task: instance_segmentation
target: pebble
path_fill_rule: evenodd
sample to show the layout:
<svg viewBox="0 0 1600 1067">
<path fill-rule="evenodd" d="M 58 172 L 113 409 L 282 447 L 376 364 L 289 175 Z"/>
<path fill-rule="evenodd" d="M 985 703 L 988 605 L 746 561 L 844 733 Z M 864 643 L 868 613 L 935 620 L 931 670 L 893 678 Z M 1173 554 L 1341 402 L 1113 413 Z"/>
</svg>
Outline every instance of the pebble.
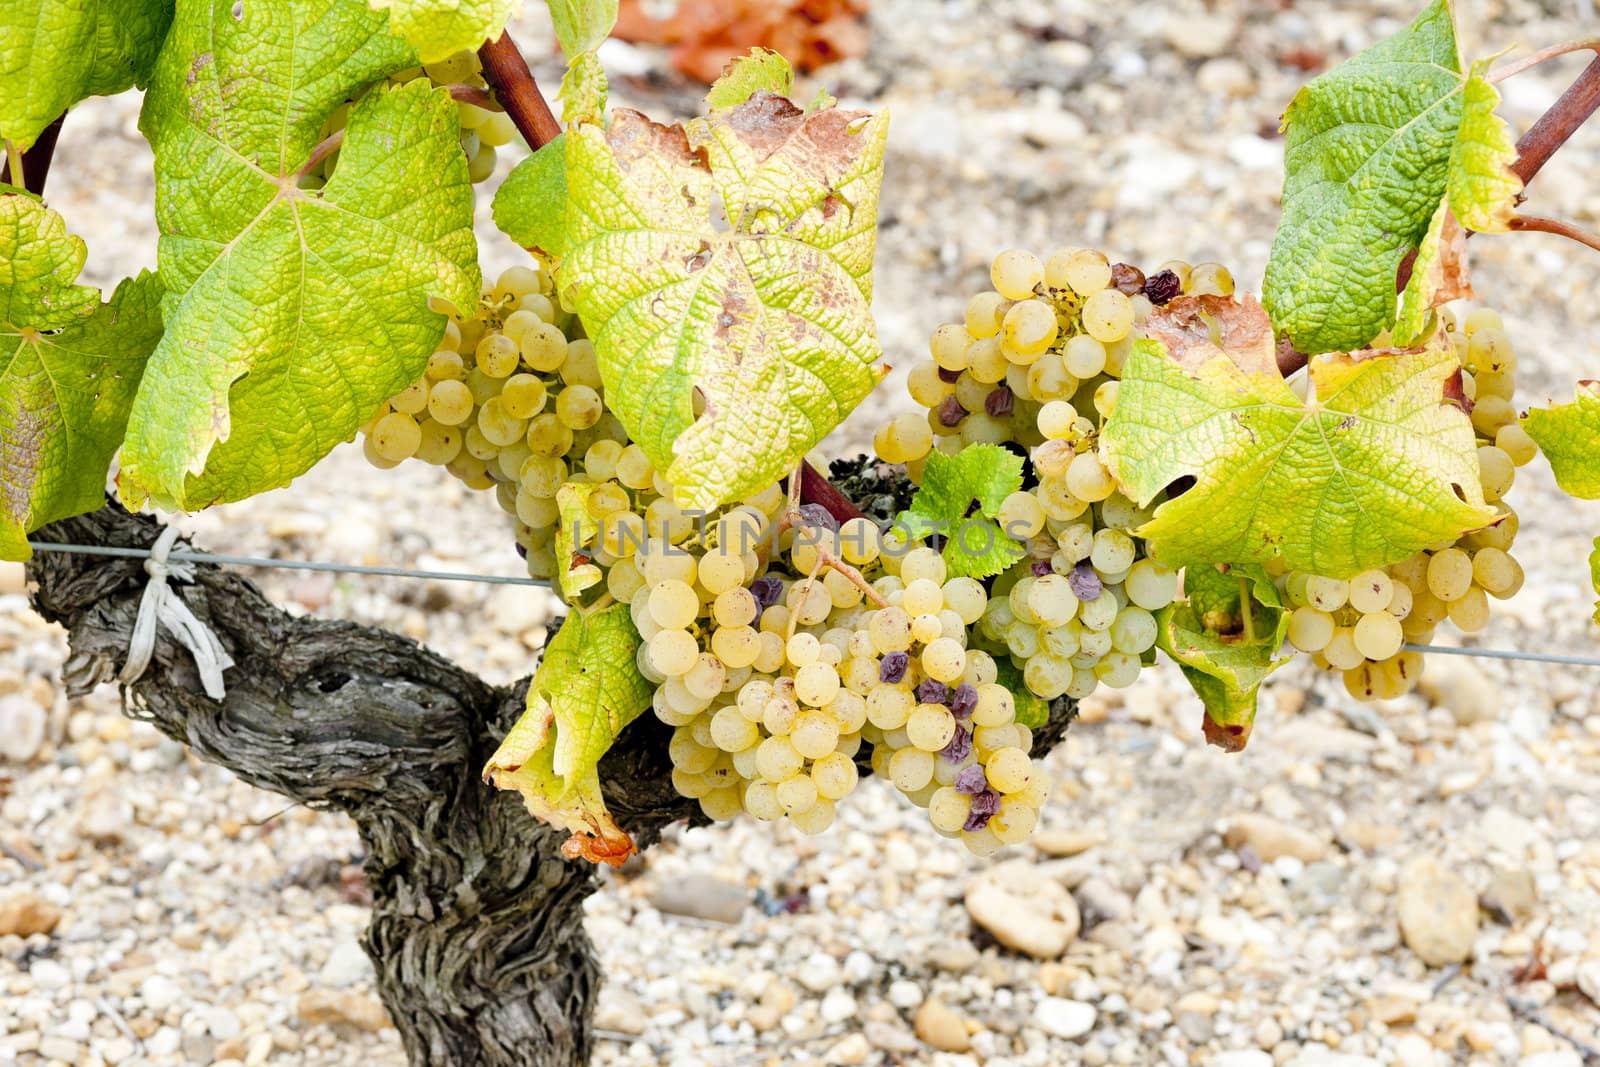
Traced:
<svg viewBox="0 0 1600 1067">
<path fill-rule="evenodd" d="M 1412 861 L 1400 873 L 1396 904 L 1401 932 L 1406 944 L 1429 966 L 1439 966 L 1463 962 L 1470 956 L 1477 933 L 1479 918 L 1477 897 L 1468 884 L 1456 873 L 1432 858 L 1423 857 Z"/>
<path fill-rule="evenodd" d="M 900 979 L 891 983 L 888 990 L 888 998 L 891 1004 L 902 1009 L 910 1009 L 920 1004 L 923 998 L 923 993 L 920 987 L 914 982 L 904 979 Z"/>
<path fill-rule="evenodd" d="M 1089 1033 L 1094 1027 L 1098 1012 L 1092 1004 L 1050 996 L 1046 996 L 1036 1006 L 1031 1019 L 1034 1024 L 1051 1035 L 1068 1040 L 1075 1039 Z"/>
<path fill-rule="evenodd" d="M 376 1031 L 390 1025 L 386 1010 L 376 998 L 354 991 L 314 989 L 303 993 L 296 1002 L 296 1014 L 306 1025 L 348 1025 L 364 1031 Z"/>
<path fill-rule="evenodd" d="M 24 889 L 0 901 L 0 936 L 13 935 L 24 938 L 36 935 L 47 935 L 53 932 L 63 915 L 63 909 L 36 893 Z"/>
<path fill-rule="evenodd" d="M 1219 15 L 1197 14 L 1185 14 L 1170 16 L 1162 27 L 1164 40 L 1181 55 L 1191 58 L 1208 58 L 1221 55 L 1233 39 L 1236 27 L 1232 19 Z"/>
<path fill-rule="evenodd" d="M 926 1044 L 945 1052 L 966 1052 L 971 1048 L 972 1043 L 966 1022 L 962 1016 L 948 1007 L 939 998 L 927 998 L 919 1007 L 914 1020 L 914 1029 L 917 1037 Z"/>
<path fill-rule="evenodd" d="M 7 760 L 21 764 L 31 762 L 44 745 L 47 719 L 47 710 L 31 697 L 20 694 L 10 694 L 0 698 L 0 760 Z"/>
<path fill-rule="evenodd" d="M 1501 866 L 1494 870 L 1484 894 L 1485 900 L 1498 906 L 1514 919 L 1525 919 L 1534 914 L 1538 905 L 1538 888 L 1533 872 L 1524 867 L 1509 867 Z"/>
<path fill-rule="evenodd" d="M 795 973 L 795 979 L 808 990 L 814 993 L 824 993 L 838 985 L 842 978 L 842 970 L 837 960 L 823 952 L 815 952 L 802 961 Z"/>
<path fill-rule="evenodd" d="M 1304 830 L 1291 826 L 1265 815 L 1245 814 L 1233 818 L 1224 833 L 1224 841 L 1235 850 L 1249 846 L 1262 861 L 1271 863 L 1285 857 L 1292 857 L 1306 863 L 1320 859 L 1325 854 L 1326 845 L 1320 838 Z"/>
<path fill-rule="evenodd" d="M 866 1063 L 872 1052 L 872 1047 L 866 1036 L 860 1032 L 848 1036 L 831 1047 L 827 1054 L 827 1063 L 850 1067 Z"/>
<path fill-rule="evenodd" d="M 1041 959 L 1052 959 L 1061 956 L 1079 932 L 1081 921 L 1077 906 L 1070 893 L 1056 880 L 1040 872 L 1025 860 L 1012 860 L 983 871 L 968 884 L 964 898 L 969 917 L 1007 948 Z"/>
<path fill-rule="evenodd" d="M 1596 1005 L 1600 1005 L 1600 958 L 1590 958 L 1578 964 L 1575 975 L 1575 983 L 1580 991 Z"/>
<path fill-rule="evenodd" d="M 1434 704 L 1445 708 L 1460 727 L 1493 720 L 1497 715 L 1502 689 L 1486 676 L 1482 669 L 1469 659 L 1461 656 L 1440 655 L 1425 657 L 1423 671 L 1418 683 L 1418 690 Z"/>
<path fill-rule="evenodd" d="M 140 983 L 139 993 L 147 1008 L 159 1014 L 176 1004 L 185 997 L 184 989 L 173 979 L 161 974 L 152 974 Z"/>
<path fill-rule="evenodd" d="M 1097 831 L 1083 830 L 1070 830 L 1068 831 L 1037 831 L 1032 839 L 1033 846 L 1046 855 L 1057 857 L 1069 857 L 1081 854 L 1105 842 L 1105 836 Z"/>
<path fill-rule="evenodd" d="M 0 595 L 25 595 L 27 591 L 25 565 L 19 561 L 0 561 Z"/>
<path fill-rule="evenodd" d="M 1367 1056 L 1346 1054 L 1317 1049 L 1306 1049 L 1289 1061 L 1288 1067 L 1383 1067 L 1381 1061 Z"/>
<path fill-rule="evenodd" d="M 821 1017 L 826 1023 L 837 1024 L 855 1018 L 858 1013 L 858 1003 L 853 995 L 841 988 L 828 992 L 822 1001 L 819 1011 Z"/>
<path fill-rule="evenodd" d="M 692 873 L 684 876 L 663 879 L 655 888 L 651 896 L 652 905 L 663 913 L 727 924 L 737 924 L 752 898 L 749 889 L 706 874 Z"/>
<path fill-rule="evenodd" d="M 1204 1062 L 1207 1067 L 1273 1067 L 1274 1059 L 1270 1053 L 1255 1049 L 1238 1049 L 1219 1052 Z"/>
<path fill-rule="evenodd" d="M 356 940 L 346 940 L 335 945 L 318 973 L 318 982 L 322 985 L 337 988 L 345 988 L 361 982 L 371 981 L 374 977 L 374 968 L 370 959 Z"/>
</svg>

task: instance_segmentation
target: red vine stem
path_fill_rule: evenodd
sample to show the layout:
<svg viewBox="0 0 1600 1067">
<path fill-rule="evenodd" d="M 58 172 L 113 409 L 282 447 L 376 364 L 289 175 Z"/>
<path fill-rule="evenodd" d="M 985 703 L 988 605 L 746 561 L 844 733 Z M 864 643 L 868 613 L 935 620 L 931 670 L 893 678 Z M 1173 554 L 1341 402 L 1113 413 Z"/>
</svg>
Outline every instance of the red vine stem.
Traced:
<svg viewBox="0 0 1600 1067">
<path fill-rule="evenodd" d="M 478 49 L 485 79 L 495 91 L 496 96 L 531 148 L 536 150 L 551 142 L 562 133 L 561 126 L 541 92 L 523 56 L 507 31 L 497 39 L 486 43 Z"/>
<path fill-rule="evenodd" d="M 1514 231 L 1536 231 L 1559 235 L 1581 243 L 1594 250 L 1600 251 L 1600 236 L 1565 221 L 1541 216 L 1517 215 L 1510 222 L 1510 229 Z"/>
<path fill-rule="evenodd" d="M 838 521 L 842 523 L 851 519 L 862 517 L 864 513 L 821 473 L 807 462 L 802 462 L 800 469 L 800 498 L 802 502 L 820 504 Z"/>
</svg>

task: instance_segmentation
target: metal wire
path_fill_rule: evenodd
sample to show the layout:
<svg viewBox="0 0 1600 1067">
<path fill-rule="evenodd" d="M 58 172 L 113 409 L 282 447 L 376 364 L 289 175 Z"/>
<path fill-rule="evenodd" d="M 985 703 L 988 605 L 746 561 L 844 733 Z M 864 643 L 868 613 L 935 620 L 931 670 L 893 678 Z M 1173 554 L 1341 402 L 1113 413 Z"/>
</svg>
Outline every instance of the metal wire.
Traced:
<svg viewBox="0 0 1600 1067">
<path fill-rule="evenodd" d="M 170 560 L 279 569 L 317 571 L 375 576 L 473 582 L 485 584 L 550 587 L 551 581 L 527 577 L 487 575 L 468 572 L 417 570 L 405 568 L 367 566 L 330 562 L 289 560 L 226 555 L 197 551 L 175 551 L 168 554 Z M 1405 649 L 1416 652 L 1513 661 L 1528 661 L 1577 666 L 1600 667 L 1600 658 L 1509 649 L 1479 648 L 1406 644 Z M 35 551 L 71 553 L 99 556 L 142 559 L 150 557 L 149 549 L 28 541 Z"/>
<path fill-rule="evenodd" d="M 175 550 L 167 553 L 170 560 L 292 570 L 301 570 L 379 576 L 473 582 L 486 584 L 548 587 L 552 584 L 547 580 L 528 577 L 488 575 L 468 572 L 419 570 L 405 568 L 370 566 L 329 562 L 291 560 L 224 555 L 192 550 Z M 36 551 L 141 559 L 150 557 L 150 550 L 107 546 L 31 541 L 27 543 Z"/>
</svg>

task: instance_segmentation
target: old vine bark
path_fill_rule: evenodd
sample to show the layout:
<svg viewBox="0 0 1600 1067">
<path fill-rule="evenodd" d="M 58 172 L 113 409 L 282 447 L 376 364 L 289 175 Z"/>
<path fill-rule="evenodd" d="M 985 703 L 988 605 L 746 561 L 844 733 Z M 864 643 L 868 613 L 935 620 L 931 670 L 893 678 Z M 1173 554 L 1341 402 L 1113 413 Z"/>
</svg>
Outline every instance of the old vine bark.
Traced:
<svg viewBox="0 0 1600 1067">
<path fill-rule="evenodd" d="M 292 617 L 271 604 L 249 580 L 216 566 L 197 565 L 195 584 L 180 588 L 187 605 L 215 632 L 234 660 L 221 703 L 205 697 L 190 654 L 162 632 L 149 671 L 125 692 L 127 711 L 254 785 L 353 817 L 367 848 L 366 870 L 375 905 L 363 945 L 376 966 L 379 990 L 415 1067 L 569 1067 L 587 1063 L 592 1045 L 590 1014 L 600 975 L 582 921 L 582 900 L 598 886 L 589 864 L 559 857 L 562 835 L 530 818 L 516 796 L 481 784 L 480 769 L 522 709 L 526 684 L 496 688 L 400 634 L 352 623 Z M 75 695 L 116 678 L 147 578 L 138 560 L 38 552 L 28 566 L 36 610 L 69 630 L 68 690 Z M 600 767 L 608 804 L 643 849 L 673 820 L 702 818 L 696 803 L 677 796 L 670 783 L 666 728 L 646 713 L 626 730 Z M 100 511 L 53 524 L 34 534 L 43 541 L 147 548 L 162 530 L 159 523 L 110 503 Z M 1037 736 L 1036 752 L 1056 744 L 1073 712 L 1063 701 Z"/>
</svg>

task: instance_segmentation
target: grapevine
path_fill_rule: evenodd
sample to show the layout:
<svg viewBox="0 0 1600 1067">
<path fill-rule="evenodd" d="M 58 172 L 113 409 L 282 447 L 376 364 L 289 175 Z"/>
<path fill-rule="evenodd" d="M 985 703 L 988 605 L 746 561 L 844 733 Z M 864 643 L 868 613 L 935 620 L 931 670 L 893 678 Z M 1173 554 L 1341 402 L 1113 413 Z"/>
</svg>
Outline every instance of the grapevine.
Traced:
<svg viewBox="0 0 1600 1067">
<path fill-rule="evenodd" d="M 788 61 L 759 49 L 727 66 L 698 117 L 670 126 L 610 103 L 596 48 L 613 26 L 615 4 L 551 3 L 567 65 L 557 118 L 505 30 L 506 5 L 296 0 L 226 12 L 144 4 L 118 37 L 69 12 L 81 45 L 49 85 L 0 75 L 8 166 L 0 241 L 17 264 L 1 304 L 17 353 L 0 366 L 0 452 L 9 464 L 0 550 L 24 559 L 31 531 L 98 506 L 111 467 L 124 502 L 187 511 L 284 486 L 352 436 L 377 468 L 424 462 L 495 498 L 530 576 L 550 582 L 570 610 L 528 685 L 526 711 L 484 770 L 539 817 L 572 833 L 568 853 L 620 863 L 635 845 L 607 808 L 599 760 L 640 715 L 665 725 L 672 786 L 710 821 L 748 815 L 822 833 L 864 774 L 885 778 L 943 834 L 982 856 L 1027 839 L 1052 791 L 1040 758 L 1077 702 L 1170 658 L 1196 689 L 1210 741 L 1237 750 L 1250 738 L 1262 681 L 1301 652 L 1360 699 L 1390 700 L 1417 684 L 1423 646 L 1444 627 L 1471 636 L 1522 586 L 1514 481 L 1542 452 L 1574 495 L 1596 497 L 1596 386 L 1579 382 L 1572 402 L 1533 407 L 1515 391 L 1519 357 L 1500 315 L 1472 301 L 1467 236 L 1533 230 L 1597 242 L 1572 224 L 1518 212 L 1528 180 L 1600 101 L 1598 64 L 1517 145 L 1497 113 L 1499 81 L 1585 41 L 1500 66 L 1462 61 L 1450 5 L 1434 0 L 1403 30 L 1309 83 L 1286 109 L 1283 216 L 1258 298 L 1218 262 L 1130 263 L 1091 247 L 999 250 L 958 321 L 935 324 L 905 383 L 916 410 L 871 426 L 874 453 L 836 486 L 806 457 L 877 388 L 886 370 L 869 308 L 888 116 L 845 108 L 825 92 L 798 103 Z M 81 97 L 148 85 L 141 125 L 155 155 L 161 268 L 102 294 L 76 282 L 86 252 L 37 194 L 65 111 Z M 521 137 L 532 151 L 494 191 L 494 221 L 529 257 L 489 281 L 479 271 L 471 193 Z M 313 71 L 291 58 L 301 34 L 326 46 Z M 258 41 L 290 42 L 269 77 Z"/>
</svg>

